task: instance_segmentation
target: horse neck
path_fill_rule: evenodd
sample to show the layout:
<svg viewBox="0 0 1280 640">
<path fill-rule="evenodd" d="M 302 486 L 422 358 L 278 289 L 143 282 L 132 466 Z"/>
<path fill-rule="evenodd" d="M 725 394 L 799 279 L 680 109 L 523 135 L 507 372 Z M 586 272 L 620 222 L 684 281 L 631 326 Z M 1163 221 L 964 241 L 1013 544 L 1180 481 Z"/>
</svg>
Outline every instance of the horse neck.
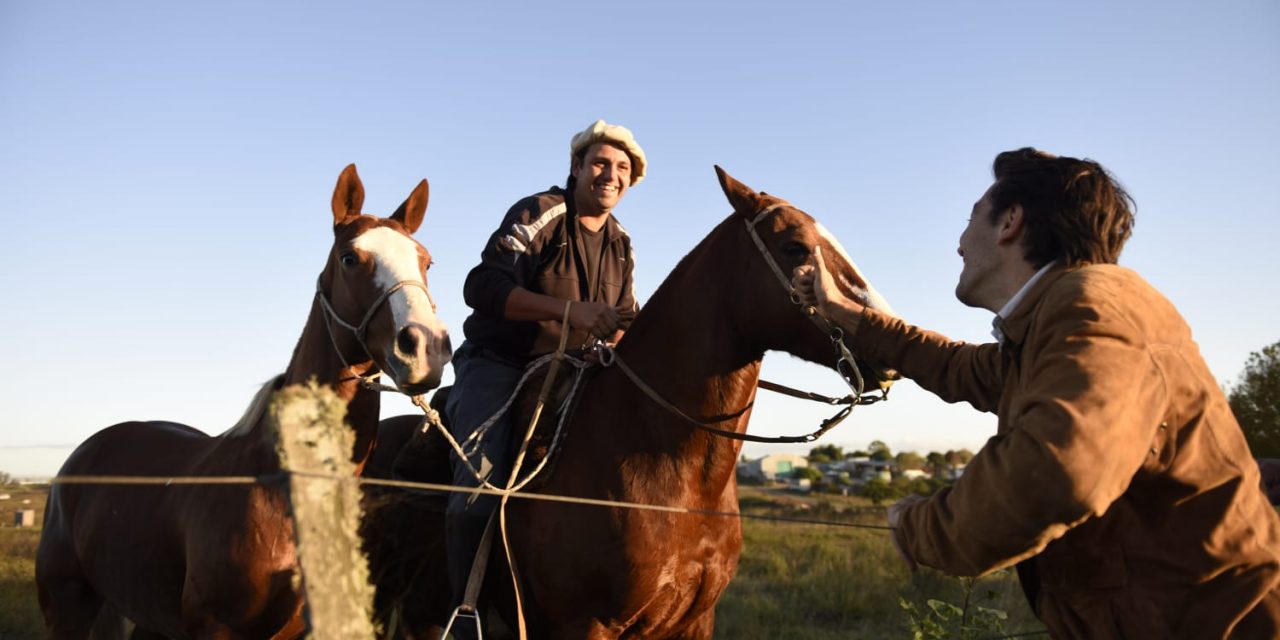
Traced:
<svg viewBox="0 0 1280 640">
<path fill-rule="evenodd" d="M 334 341 L 349 355 L 362 351 L 352 336 L 339 333 L 347 330 L 336 327 L 333 341 L 326 327 L 324 313 L 318 302 L 313 302 L 311 312 L 279 386 L 306 384 L 312 381 L 331 390 L 347 404 L 346 424 L 356 432 L 352 460 L 360 473 L 374 446 L 380 407 L 379 392 L 362 388 L 357 377 L 373 372 L 373 364 L 367 360 L 347 367 L 335 350 Z M 217 456 L 228 464 L 253 467 L 276 464 L 275 448 L 271 439 L 263 437 L 269 418 L 266 411 L 261 411 L 254 422 L 243 431 L 238 427 L 224 435 L 222 439 L 227 452 Z"/>
<path fill-rule="evenodd" d="M 733 283 L 741 267 L 740 259 L 731 264 L 728 257 L 745 255 L 732 229 L 722 226 L 680 263 L 654 294 L 617 349 L 624 361 L 662 397 L 695 419 L 707 420 L 739 414 L 736 419 L 713 424 L 717 428 L 742 432 L 746 427 L 756 388 L 763 351 L 753 348 L 737 327 L 741 300 L 735 299 Z M 722 484 L 731 477 L 741 442 L 705 432 L 664 410 L 656 408 L 665 417 L 654 422 L 654 432 L 646 435 L 659 448 L 705 459 L 698 465 L 720 479 L 712 482 Z M 620 381 L 634 393 L 642 393 L 627 380 Z"/>
<path fill-rule="evenodd" d="M 330 389 L 347 404 L 346 422 L 355 432 L 355 445 L 352 459 L 360 469 L 372 450 L 380 411 L 380 392 L 363 388 L 358 377 L 378 372 L 377 367 L 368 357 L 351 332 L 339 326 L 330 327 L 326 322 L 327 318 L 319 302 L 314 300 L 310 314 L 284 376 L 283 385 L 305 384 L 312 380 Z M 346 365 L 335 348 L 341 348 L 351 366 Z"/>
</svg>

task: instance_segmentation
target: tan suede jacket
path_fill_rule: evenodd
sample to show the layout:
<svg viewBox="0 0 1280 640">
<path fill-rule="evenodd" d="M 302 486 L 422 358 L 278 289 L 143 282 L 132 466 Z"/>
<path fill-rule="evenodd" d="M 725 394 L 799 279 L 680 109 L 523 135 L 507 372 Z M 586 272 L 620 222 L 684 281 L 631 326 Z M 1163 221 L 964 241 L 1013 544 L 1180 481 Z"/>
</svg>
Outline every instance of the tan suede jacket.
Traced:
<svg viewBox="0 0 1280 640">
<path fill-rule="evenodd" d="M 855 352 L 887 364 L 949 402 L 965 401 L 998 417 L 998 433 L 978 452 L 955 485 L 908 509 L 895 536 L 917 561 L 955 575 L 980 575 L 1019 563 L 1019 575 L 1037 613 L 1056 638 L 1280 638 L 1280 521 L 1260 489 L 1258 468 L 1219 387 L 1204 362 L 1186 324 L 1170 302 L 1134 272 L 1114 265 L 1094 265 L 1076 269 L 1053 268 L 1037 281 L 1014 313 L 1001 323 L 1005 343 L 976 345 L 952 341 L 868 309 L 853 338 Z"/>
</svg>

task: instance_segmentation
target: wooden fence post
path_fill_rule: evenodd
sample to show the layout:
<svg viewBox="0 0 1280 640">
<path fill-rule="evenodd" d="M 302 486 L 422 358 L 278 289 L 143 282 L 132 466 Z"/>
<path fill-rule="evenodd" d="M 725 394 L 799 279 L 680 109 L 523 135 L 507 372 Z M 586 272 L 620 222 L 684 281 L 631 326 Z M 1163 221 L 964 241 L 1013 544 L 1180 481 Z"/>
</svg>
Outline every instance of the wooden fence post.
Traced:
<svg viewBox="0 0 1280 640">
<path fill-rule="evenodd" d="M 362 551 L 358 531 L 361 514 L 361 490 L 355 482 L 313 477 L 289 473 L 289 500 L 294 519 L 301 576 L 300 588 L 305 594 L 309 637 L 319 640 L 375 637 L 371 618 L 373 595 L 367 561 Z M 346 405 L 329 388 L 312 384 L 296 385 L 279 391 L 271 404 L 271 415 L 276 425 L 281 466 L 286 472 L 319 473 L 345 479 L 355 479 L 355 469 L 350 459 L 355 435 L 344 424 Z"/>
</svg>

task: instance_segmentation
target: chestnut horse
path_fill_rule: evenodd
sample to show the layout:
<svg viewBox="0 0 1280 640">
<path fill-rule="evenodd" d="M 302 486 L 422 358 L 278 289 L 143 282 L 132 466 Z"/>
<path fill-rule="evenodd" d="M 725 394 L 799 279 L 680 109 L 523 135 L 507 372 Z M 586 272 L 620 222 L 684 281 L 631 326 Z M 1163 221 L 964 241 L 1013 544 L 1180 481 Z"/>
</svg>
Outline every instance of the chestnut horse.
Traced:
<svg viewBox="0 0 1280 640">
<path fill-rule="evenodd" d="M 304 634 L 303 599 L 294 586 L 297 563 L 292 522 L 287 512 L 284 480 L 245 486 L 202 485 L 140 486 L 101 484 L 56 484 L 50 494 L 36 566 L 39 599 L 50 638 L 85 638 L 103 605 L 135 622 L 139 630 L 174 638 L 294 638 Z M 451 352 L 447 331 L 437 317 L 425 283 L 430 254 L 411 237 L 423 221 L 429 190 L 424 179 L 394 214 L 385 219 L 360 214 L 365 192 L 353 164 L 340 175 L 332 201 L 334 242 L 319 278 L 310 314 L 285 373 L 263 387 L 238 425 L 214 438 L 187 426 L 169 422 L 125 422 L 99 431 L 73 452 L 58 475 L 187 476 L 275 476 L 281 470 L 265 412 L 272 390 L 313 380 L 332 389 L 348 403 L 348 426 L 355 431 L 354 463 L 361 469 L 374 446 L 380 405 L 378 392 L 361 386 L 361 378 L 382 370 L 406 393 L 419 394 L 437 386 Z"/>
<path fill-rule="evenodd" d="M 735 572 L 743 539 L 739 520 L 707 513 L 738 511 L 735 469 L 742 443 L 697 428 L 654 400 L 616 366 L 597 370 L 579 400 L 563 444 L 539 493 L 683 507 L 703 513 L 674 513 L 514 499 L 507 506 L 508 535 L 516 565 L 530 638 L 639 639 L 712 637 L 715 604 Z M 789 299 L 789 275 L 820 246 L 828 268 L 848 294 L 866 295 L 873 306 L 888 309 L 834 239 L 808 215 L 780 199 L 746 187 L 717 167 L 718 180 L 735 211 L 681 261 L 645 306 L 615 351 L 654 392 L 684 414 L 736 433 L 746 432 L 764 352 L 775 349 L 834 368 L 837 360 L 830 338 Z M 401 598 L 400 607 L 409 638 L 436 636 L 450 603 L 438 601 L 449 585 L 438 537 L 443 519 L 436 511 L 434 524 L 419 522 L 412 535 L 435 554 L 420 575 L 374 556 L 372 570 L 388 579 L 378 587 L 401 592 L 416 585 L 420 592 Z M 511 579 L 503 567 L 503 549 L 497 544 L 484 589 L 493 601 L 509 601 Z M 383 421 L 385 431 L 406 431 L 420 418 L 404 416 Z M 889 378 L 887 371 L 859 362 L 866 379 Z M 421 593 L 434 591 L 436 602 L 427 602 Z M 406 545 L 407 534 L 393 544 Z M 508 611 L 503 617 L 516 627 Z"/>
</svg>

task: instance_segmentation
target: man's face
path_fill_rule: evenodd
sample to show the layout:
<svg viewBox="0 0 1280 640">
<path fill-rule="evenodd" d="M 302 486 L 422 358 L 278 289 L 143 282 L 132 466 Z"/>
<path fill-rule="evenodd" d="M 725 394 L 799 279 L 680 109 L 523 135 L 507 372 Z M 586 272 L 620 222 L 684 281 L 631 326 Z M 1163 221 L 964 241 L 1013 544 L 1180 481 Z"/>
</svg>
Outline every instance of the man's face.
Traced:
<svg viewBox="0 0 1280 640">
<path fill-rule="evenodd" d="M 589 147 L 580 163 L 576 163 L 570 170 L 576 181 L 574 197 L 583 214 L 594 215 L 611 211 L 616 206 L 631 183 L 631 159 L 625 151 L 606 143 L 597 143 Z"/>
<path fill-rule="evenodd" d="M 996 275 L 1001 267 L 997 250 L 997 231 L 1000 220 L 992 221 L 993 206 L 991 200 L 993 184 L 973 206 L 968 224 L 959 239 L 958 253 L 963 258 L 963 266 L 956 289 L 956 296 L 964 305 L 998 311 L 991 308 L 995 301 L 993 297 L 997 283 Z"/>
</svg>

